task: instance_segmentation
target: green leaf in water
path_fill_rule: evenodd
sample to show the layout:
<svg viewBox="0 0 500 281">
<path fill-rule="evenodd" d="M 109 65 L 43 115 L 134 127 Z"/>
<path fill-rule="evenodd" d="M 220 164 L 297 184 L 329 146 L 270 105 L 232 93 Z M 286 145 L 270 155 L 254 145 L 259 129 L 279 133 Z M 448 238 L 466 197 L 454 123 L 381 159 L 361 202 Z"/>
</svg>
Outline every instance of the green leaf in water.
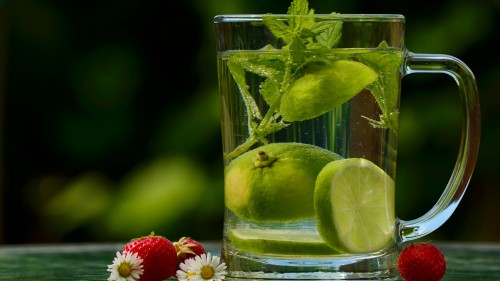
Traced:
<svg viewBox="0 0 500 281">
<path fill-rule="evenodd" d="M 401 77 L 400 70 L 403 58 L 403 53 L 404 52 L 389 48 L 388 44 L 384 41 L 379 46 L 375 52 L 368 53 L 358 57 L 359 61 L 373 68 L 376 72 L 380 74 L 380 78 L 366 87 L 371 91 L 382 111 L 380 116 L 380 120 L 374 120 L 366 117 L 374 127 L 397 129 L 399 94 L 399 81 Z"/>
</svg>

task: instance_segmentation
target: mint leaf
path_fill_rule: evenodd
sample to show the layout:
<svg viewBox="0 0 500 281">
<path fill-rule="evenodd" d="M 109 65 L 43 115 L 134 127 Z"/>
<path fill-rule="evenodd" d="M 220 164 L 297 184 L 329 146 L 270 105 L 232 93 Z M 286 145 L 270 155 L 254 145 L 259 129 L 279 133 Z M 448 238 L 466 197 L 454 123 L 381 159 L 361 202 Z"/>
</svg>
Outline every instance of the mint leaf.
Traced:
<svg viewBox="0 0 500 281">
<path fill-rule="evenodd" d="M 287 24 L 270 14 L 263 17 L 263 22 L 276 37 L 284 40 L 287 45 L 290 45 L 299 38 L 305 38 L 313 36 L 315 34 L 304 34 L 303 31 L 311 28 L 316 23 L 313 17 L 300 17 L 304 15 L 314 15 L 314 9 L 309 9 L 307 0 L 294 0 L 290 6 L 287 14 L 291 17 L 287 17 Z"/>
<path fill-rule="evenodd" d="M 340 24 L 341 27 L 341 22 L 339 21 L 320 21 L 322 22 L 317 22 L 312 25 L 310 29 L 314 34 L 319 34 L 329 30 L 329 29 L 334 28 L 338 25 Z"/>
<path fill-rule="evenodd" d="M 243 99 L 248 112 L 248 128 L 250 132 L 253 132 L 257 125 L 254 122 L 254 120 L 259 120 L 263 118 L 258 107 L 253 98 L 248 90 L 246 81 L 245 76 L 245 71 L 242 65 L 245 63 L 245 59 L 237 57 L 233 58 L 235 59 L 228 62 L 228 68 L 232 75 L 239 89 Z"/>
<path fill-rule="evenodd" d="M 309 4 L 307 0 L 293 0 L 289 6 L 287 14 L 290 15 L 304 15 L 311 14 L 311 16 L 314 12 L 314 10 L 309 11 Z"/>
<path fill-rule="evenodd" d="M 374 127 L 397 129 L 397 118 L 399 113 L 397 110 L 398 106 L 399 88 L 399 83 L 400 75 L 397 73 L 401 70 L 399 68 L 402 63 L 403 57 L 403 53 L 396 49 L 390 49 L 386 41 L 382 41 L 375 52 L 373 52 L 364 54 L 357 57 L 359 61 L 373 68 L 380 76 L 378 80 L 366 87 L 372 92 L 382 111 L 379 121 L 368 118 Z"/>
<path fill-rule="evenodd" d="M 278 76 L 283 70 L 284 65 L 283 61 L 279 60 L 279 56 L 276 54 L 271 54 L 259 53 L 258 57 L 252 56 L 246 56 L 245 57 L 243 53 L 239 53 L 239 62 L 244 70 L 254 73 L 260 76 L 265 78 Z"/>
<path fill-rule="evenodd" d="M 341 36 L 342 28 L 342 23 L 339 21 L 329 21 L 317 23 L 313 30 L 318 33 L 319 33 L 316 38 L 318 45 L 325 47 L 329 49 L 336 46 L 340 40 Z M 320 32 L 315 31 L 319 30 Z"/>
<path fill-rule="evenodd" d="M 309 5 L 307 0 L 293 0 L 288 10 L 288 15 L 292 16 L 287 19 L 287 20 L 290 27 L 295 33 L 298 36 L 301 32 L 301 30 L 308 28 L 314 24 L 314 19 L 306 17 L 294 17 L 297 16 L 310 15 L 314 15 L 314 10 L 312 9 L 309 10 Z"/>
<path fill-rule="evenodd" d="M 284 40 L 286 44 L 290 44 L 294 39 L 296 36 L 293 30 L 287 25 L 282 21 L 278 20 L 278 18 L 271 16 L 265 16 L 264 15 L 263 20 L 264 23 L 273 34 L 275 37 L 280 38 Z"/>
</svg>

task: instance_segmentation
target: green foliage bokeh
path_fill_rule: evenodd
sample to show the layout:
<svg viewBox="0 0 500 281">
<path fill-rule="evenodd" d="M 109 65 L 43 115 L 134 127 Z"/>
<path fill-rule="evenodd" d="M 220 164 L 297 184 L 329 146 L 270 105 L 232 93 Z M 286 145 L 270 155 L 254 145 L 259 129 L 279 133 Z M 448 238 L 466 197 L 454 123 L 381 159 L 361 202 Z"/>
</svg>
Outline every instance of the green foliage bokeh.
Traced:
<svg viewBox="0 0 500 281">
<path fill-rule="evenodd" d="M 0 243 L 10 243 L 126 240 L 154 231 L 174 240 L 186 235 L 207 240 L 219 240 L 222 234 L 223 204 L 222 161 L 213 17 L 218 14 L 255 13 L 285 13 L 291 1 L 243 1 L 182 1 L 161 3 L 153 1 L 85 1 L 26 0 L 22 1 L 0 1 L 0 120 L 2 131 L 0 199 Z M 410 51 L 422 53 L 444 53 L 458 57 L 470 66 L 478 80 L 483 120 L 480 156 L 475 173 L 464 198 L 449 221 L 431 236 L 435 239 L 460 240 L 499 240 L 500 227 L 494 224 L 500 211 L 496 158 L 500 153 L 500 119 L 496 113 L 500 100 L 497 94 L 500 62 L 494 44 L 498 22 L 499 1 L 468 2 L 452 0 L 411 3 L 396 1 L 311 1 L 310 5 L 319 13 L 396 13 L 406 15 L 406 45 Z M 441 193 L 451 174 L 460 142 L 461 108 L 453 79 L 436 75 L 411 75 L 403 79 L 397 185 L 397 214 L 402 219 L 413 219 L 430 209 Z"/>
</svg>

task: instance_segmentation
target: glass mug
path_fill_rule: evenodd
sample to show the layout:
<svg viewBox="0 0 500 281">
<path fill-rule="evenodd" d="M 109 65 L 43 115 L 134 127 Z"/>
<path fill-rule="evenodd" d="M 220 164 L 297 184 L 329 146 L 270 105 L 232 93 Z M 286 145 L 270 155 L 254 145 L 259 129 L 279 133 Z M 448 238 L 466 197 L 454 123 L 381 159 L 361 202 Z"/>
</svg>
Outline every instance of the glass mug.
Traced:
<svg viewBox="0 0 500 281">
<path fill-rule="evenodd" d="M 225 211 L 222 250 L 222 256 L 228 267 L 228 279 L 393 279 L 398 276 L 397 257 L 405 242 L 420 238 L 436 230 L 451 216 L 463 196 L 473 172 L 478 152 L 480 129 L 480 117 L 477 87 L 473 74 L 463 62 L 449 55 L 419 54 L 408 51 L 404 44 L 405 17 L 401 15 L 363 14 L 290 16 L 269 14 L 265 15 L 219 15 L 214 18 L 215 25 L 224 163 Z M 458 86 L 463 110 L 462 138 L 457 161 L 450 179 L 440 198 L 431 210 L 415 220 L 400 220 L 395 213 L 395 183 L 401 78 L 411 73 L 444 73 L 453 77 Z M 308 24 L 310 28 L 299 35 L 285 33 L 299 24 Z"/>
</svg>

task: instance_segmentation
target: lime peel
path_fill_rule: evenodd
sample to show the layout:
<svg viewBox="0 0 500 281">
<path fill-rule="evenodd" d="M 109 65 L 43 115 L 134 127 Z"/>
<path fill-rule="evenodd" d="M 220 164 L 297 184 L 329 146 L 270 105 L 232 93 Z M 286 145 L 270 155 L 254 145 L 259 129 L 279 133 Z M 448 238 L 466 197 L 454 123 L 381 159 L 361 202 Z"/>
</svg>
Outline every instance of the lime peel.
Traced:
<svg viewBox="0 0 500 281">
<path fill-rule="evenodd" d="M 339 60 L 331 62 L 319 64 L 318 62 L 308 64 L 305 68 L 304 74 L 295 80 L 288 90 L 281 99 L 280 112 L 284 120 L 291 122 L 294 121 L 302 121 L 314 118 L 323 114 L 334 108 L 343 104 L 356 95 L 367 86 L 377 80 L 378 74 L 371 68 L 359 62 L 344 60 Z"/>
<path fill-rule="evenodd" d="M 335 160 L 342 159 L 342 157 L 328 150 L 312 145 L 300 143 L 271 143 L 249 151 L 232 160 L 226 168 L 224 178 L 225 206 L 240 218 L 255 221 L 272 221 L 277 222 L 294 221 L 314 217 L 314 191 L 316 178 L 320 170 L 328 163 Z M 271 163 L 256 165 L 256 156 L 266 154 L 269 160 L 274 159 Z"/>
<path fill-rule="evenodd" d="M 338 252 L 327 246 L 323 240 L 317 232 L 307 231 L 286 230 L 264 229 L 242 229 L 232 229 L 228 231 L 228 235 L 231 241 L 236 248 L 241 250 L 258 254 L 275 255 L 327 255 L 338 254 Z"/>
</svg>

